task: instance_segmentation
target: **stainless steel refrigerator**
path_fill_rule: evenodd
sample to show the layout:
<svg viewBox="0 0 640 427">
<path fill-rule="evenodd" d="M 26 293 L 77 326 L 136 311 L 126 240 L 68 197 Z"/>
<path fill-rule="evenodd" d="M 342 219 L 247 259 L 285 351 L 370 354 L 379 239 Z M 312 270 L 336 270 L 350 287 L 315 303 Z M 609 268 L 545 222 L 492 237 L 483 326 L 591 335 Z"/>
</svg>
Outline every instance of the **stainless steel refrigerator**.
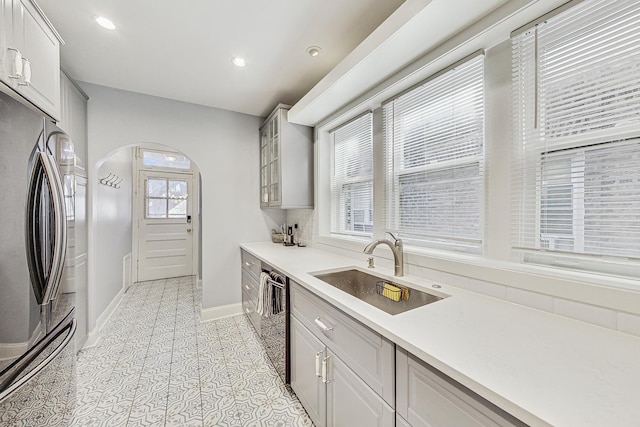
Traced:
<svg viewBox="0 0 640 427">
<path fill-rule="evenodd" d="M 67 214 L 66 207 L 73 204 L 73 195 L 63 184 L 64 170 L 74 161 L 73 145 L 68 137 L 47 118 L 0 91 L 0 425 L 14 426 L 31 425 L 63 426 L 69 423 L 75 403 L 75 350 L 73 337 L 76 329 L 75 310 L 75 295 L 61 285 L 66 249 Z"/>
</svg>

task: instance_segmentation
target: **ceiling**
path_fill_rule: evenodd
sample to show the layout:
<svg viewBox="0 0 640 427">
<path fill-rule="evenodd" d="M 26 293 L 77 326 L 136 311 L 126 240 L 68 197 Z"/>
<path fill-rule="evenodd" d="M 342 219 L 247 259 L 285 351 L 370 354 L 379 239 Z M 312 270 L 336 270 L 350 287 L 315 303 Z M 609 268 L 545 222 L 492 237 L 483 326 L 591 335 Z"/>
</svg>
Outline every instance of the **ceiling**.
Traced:
<svg viewBox="0 0 640 427">
<path fill-rule="evenodd" d="M 353 50 L 405 1 L 398 0 L 193 0 L 187 2 L 160 0 L 112 0 L 103 2 L 83 0 L 37 0 L 40 6 L 65 41 L 61 49 L 61 64 L 75 80 L 265 117 L 280 102 L 293 105 Z M 96 25 L 95 16 L 106 16 L 114 22 L 116 30 L 108 30 Z M 308 55 L 305 50 L 311 46 L 320 46 L 323 52 L 315 58 Z M 240 69 L 231 63 L 234 56 L 242 56 L 248 65 Z"/>
</svg>

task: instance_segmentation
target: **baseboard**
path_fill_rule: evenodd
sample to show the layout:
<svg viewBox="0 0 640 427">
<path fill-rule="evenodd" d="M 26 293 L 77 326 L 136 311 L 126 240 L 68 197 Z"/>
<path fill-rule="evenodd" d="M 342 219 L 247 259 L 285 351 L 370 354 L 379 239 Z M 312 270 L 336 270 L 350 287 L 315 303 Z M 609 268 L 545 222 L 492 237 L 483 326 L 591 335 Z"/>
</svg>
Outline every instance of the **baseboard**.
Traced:
<svg viewBox="0 0 640 427">
<path fill-rule="evenodd" d="M 42 332 L 42 324 L 40 321 L 32 333 L 32 334 L 28 342 L 16 343 L 0 343 L 0 360 L 4 360 L 13 359 L 21 355 L 34 345 L 33 344 L 43 336 Z"/>
<path fill-rule="evenodd" d="M 132 264 L 132 257 L 131 253 L 129 253 L 123 257 L 123 289 L 127 289 L 132 283 L 131 279 L 132 271 L 131 272 Z"/>
<path fill-rule="evenodd" d="M 88 333 L 84 342 L 81 348 L 82 349 L 87 349 L 96 346 L 100 340 L 101 337 L 99 332 L 97 328 L 92 331 Z"/>
<path fill-rule="evenodd" d="M 232 304 L 204 309 L 201 308 L 201 322 L 206 322 L 215 320 L 227 317 L 238 315 L 243 313 L 242 307 L 242 303 L 235 303 L 237 304 Z"/>
<path fill-rule="evenodd" d="M 100 333 L 103 327 L 113 314 L 122 300 L 126 289 L 121 289 L 106 309 L 102 313 L 97 319 L 95 328 L 87 334 L 87 338 L 83 347 L 83 349 L 93 347 L 99 342 L 100 338 Z"/>
<path fill-rule="evenodd" d="M 0 361 L 5 360 L 13 359 L 23 354 L 27 350 L 29 346 L 29 342 L 25 342 L 21 343 L 6 343 L 0 344 Z"/>
</svg>

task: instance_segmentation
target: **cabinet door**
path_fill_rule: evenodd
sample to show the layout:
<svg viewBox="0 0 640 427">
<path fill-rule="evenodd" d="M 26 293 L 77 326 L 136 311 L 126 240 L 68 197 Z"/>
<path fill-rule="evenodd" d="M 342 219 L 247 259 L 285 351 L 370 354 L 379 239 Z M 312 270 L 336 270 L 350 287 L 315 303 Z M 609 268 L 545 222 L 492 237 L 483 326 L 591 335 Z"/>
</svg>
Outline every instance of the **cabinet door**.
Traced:
<svg viewBox="0 0 640 427">
<path fill-rule="evenodd" d="M 411 427 L 411 425 L 399 415 L 397 413 L 396 415 L 396 427 Z"/>
<path fill-rule="evenodd" d="M 19 17 L 19 13 L 14 13 L 14 0 L 0 0 L 0 80 L 4 82 L 9 86 L 13 87 L 17 83 L 14 79 L 10 78 L 14 71 L 14 66 L 12 60 L 12 55 L 9 50 L 11 48 L 18 48 L 15 44 L 14 37 L 16 21 Z"/>
<path fill-rule="evenodd" d="M 291 316 L 290 332 L 291 380 L 291 386 L 312 420 L 316 427 L 324 427 L 326 423 L 326 388 L 321 378 L 321 363 L 325 356 L 325 346 L 293 316 Z"/>
<path fill-rule="evenodd" d="M 260 202 L 261 206 L 268 206 L 269 202 L 269 174 L 270 170 L 269 151 L 270 147 L 269 142 L 269 125 L 266 125 L 260 133 Z"/>
<path fill-rule="evenodd" d="M 280 143 L 280 139 L 281 135 L 280 130 L 281 125 L 280 118 L 282 110 L 278 110 L 269 123 L 269 157 L 270 161 L 269 176 L 269 206 L 281 206 L 281 185 L 280 178 L 281 174 Z"/>
<path fill-rule="evenodd" d="M 19 10 L 22 18 L 17 41 L 23 57 L 30 62 L 31 74 L 31 83 L 18 86 L 17 91 L 54 118 L 59 118 L 60 82 L 59 41 L 31 3 L 27 0 L 16 0 L 19 4 L 15 10 Z"/>
<path fill-rule="evenodd" d="M 397 412 L 414 427 L 447 427 L 451 426 L 478 427 L 496 426 L 505 427 L 518 426 L 522 427 L 526 425 L 465 387 L 420 360 L 405 350 L 397 347 L 396 358 L 397 370 L 396 374 L 397 382 Z"/>
<path fill-rule="evenodd" d="M 332 352 L 328 349 L 327 368 L 328 375 L 327 392 L 327 427 L 334 427 L 348 426 L 353 427 L 395 427 L 395 411 L 364 382 L 343 362 Z"/>
</svg>

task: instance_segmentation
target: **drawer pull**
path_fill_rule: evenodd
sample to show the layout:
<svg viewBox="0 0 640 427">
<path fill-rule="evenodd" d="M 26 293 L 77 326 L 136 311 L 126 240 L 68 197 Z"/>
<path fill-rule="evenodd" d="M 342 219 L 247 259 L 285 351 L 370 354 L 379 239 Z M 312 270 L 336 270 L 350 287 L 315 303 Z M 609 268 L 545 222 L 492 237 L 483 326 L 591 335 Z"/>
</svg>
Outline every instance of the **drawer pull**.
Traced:
<svg viewBox="0 0 640 427">
<path fill-rule="evenodd" d="M 326 384 L 330 382 L 327 378 L 327 369 L 328 359 L 331 357 L 329 356 L 328 356 L 324 358 L 322 362 L 322 381 L 325 385 Z"/>
<path fill-rule="evenodd" d="M 250 290 L 250 287 L 247 285 L 246 285 L 243 287 L 247 290 Z"/>
<path fill-rule="evenodd" d="M 328 327 L 325 323 L 321 321 L 320 317 L 316 317 L 318 318 L 315 318 L 315 323 L 323 332 L 327 333 L 333 331 L 334 328 L 332 327 Z"/>
<path fill-rule="evenodd" d="M 245 266 L 249 267 L 253 266 L 253 263 L 251 263 L 247 261 L 243 264 L 245 264 Z"/>
<path fill-rule="evenodd" d="M 316 375 L 317 377 L 321 377 L 322 376 L 321 367 L 321 358 L 323 351 L 319 351 L 315 356 L 315 363 Z"/>
</svg>

